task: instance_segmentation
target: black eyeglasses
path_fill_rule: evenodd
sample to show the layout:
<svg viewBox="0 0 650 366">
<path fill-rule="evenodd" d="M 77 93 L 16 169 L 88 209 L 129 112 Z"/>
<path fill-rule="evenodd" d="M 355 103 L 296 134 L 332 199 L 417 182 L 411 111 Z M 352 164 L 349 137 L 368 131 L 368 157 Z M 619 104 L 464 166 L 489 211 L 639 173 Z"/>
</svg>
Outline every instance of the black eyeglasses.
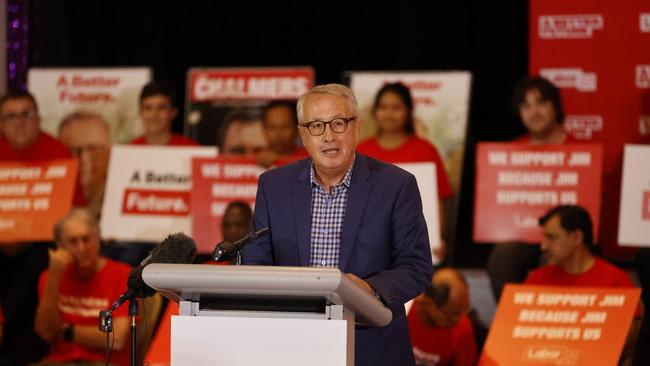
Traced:
<svg viewBox="0 0 650 366">
<path fill-rule="evenodd" d="M 319 136 L 325 133 L 326 125 L 330 124 L 329 125 L 333 132 L 338 133 L 342 133 L 346 131 L 348 124 L 356 119 L 356 117 L 348 117 L 350 118 L 338 117 L 340 118 L 335 118 L 329 121 L 314 121 L 306 123 L 299 123 L 299 126 L 303 127 L 308 129 L 309 133 L 313 136 Z"/>
</svg>

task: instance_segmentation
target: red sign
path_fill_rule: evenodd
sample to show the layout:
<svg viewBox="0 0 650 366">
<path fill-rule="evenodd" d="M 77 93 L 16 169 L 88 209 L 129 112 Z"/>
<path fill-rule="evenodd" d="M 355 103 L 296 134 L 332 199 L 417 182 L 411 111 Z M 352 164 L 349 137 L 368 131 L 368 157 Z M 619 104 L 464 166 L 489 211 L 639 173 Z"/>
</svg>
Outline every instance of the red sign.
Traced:
<svg viewBox="0 0 650 366">
<path fill-rule="evenodd" d="M 636 308 L 640 297 L 640 289 L 555 287 L 519 285 L 506 285 L 489 332 L 479 365 L 560 365 L 567 366 L 590 365 L 617 365 Z"/>
<path fill-rule="evenodd" d="M 205 70 L 197 69 L 190 70 L 189 81 L 190 101 L 195 102 L 217 100 L 260 100 L 283 99 L 296 99 L 312 87 L 314 78 L 313 69 L 309 68 L 281 68 L 277 69 L 209 69 Z"/>
<path fill-rule="evenodd" d="M 566 116 L 564 127 L 576 138 L 596 142 L 602 142 L 604 151 L 603 168 L 603 189 L 602 208 L 607 214 L 607 220 L 603 220 L 600 229 L 603 254 L 620 258 L 633 252 L 617 248 L 622 153 L 624 143 L 639 142 L 650 137 L 650 132 L 643 122 L 643 115 L 648 113 L 643 101 L 650 92 L 650 21 L 650 2 L 643 0 L 626 1 L 624 6 L 611 1 L 530 0 L 530 42 L 529 69 L 531 75 L 541 75 L 547 77 L 561 89 L 563 105 Z"/>
<path fill-rule="evenodd" d="M 538 225 L 538 218 L 552 207 L 564 204 L 579 204 L 588 210 L 597 229 L 599 219 L 602 149 L 599 145 L 593 144 L 562 145 L 535 147 L 526 144 L 512 143 L 479 143 L 477 150 L 477 166 L 474 219 L 474 240 L 478 242 L 498 242 L 521 241 L 535 243 L 541 242 L 541 231 Z"/>
<path fill-rule="evenodd" d="M 187 216 L 190 210 L 189 197 L 189 192 L 184 191 L 131 189 L 124 190 L 124 197 L 122 207 L 122 214 L 152 215 L 173 216 Z"/>
<path fill-rule="evenodd" d="M 241 157 L 237 158 L 229 157 L 219 157 L 215 158 L 193 158 L 192 163 L 192 176 L 193 188 L 191 192 L 192 212 L 192 230 L 199 253 L 210 253 L 216 243 L 223 239 L 221 227 L 224 212 L 229 203 L 235 201 L 247 202 L 253 207 L 256 197 L 258 176 L 266 170 L 256 164 L 254 158 Z"/>
<path fill-rule="evenodd" d="M 7 243 L 29 241 L 53 240 L 53 225 L 70 210 L 77 177 L 78 165 L 77 161 L 72 159 L 57 160 L 25 163 L 19 162 L 0 163 L 0 242 Z"/>
</svg>

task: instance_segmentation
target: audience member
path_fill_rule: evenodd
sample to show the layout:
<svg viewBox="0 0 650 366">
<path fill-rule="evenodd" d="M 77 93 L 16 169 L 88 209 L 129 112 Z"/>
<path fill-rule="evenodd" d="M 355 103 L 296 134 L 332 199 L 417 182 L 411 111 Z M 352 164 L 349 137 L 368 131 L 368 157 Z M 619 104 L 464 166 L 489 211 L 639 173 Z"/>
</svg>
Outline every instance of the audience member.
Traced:
<svg viewBox="0 0 650 366">
<path fill-rule="evenodd" d="M 443 163 L 435 147 L 427 141 L 415 135 L 415 123 L 413 98 L 407 85 L 397 82 L 385 84 L 376 94 L 372 111 L 377 124 L 377 132 L 376 136 L 361 142 L 357 148 L 358 152 L 385 162 L 394 163 L 419 162 L 434 162 L 436 169 L 437 186 L 439 201 L 439 214 L 441 235 L 445 225 L 444 200 L 453 195 Z M 443 246 L 437 254 L 440 260 L 444 258 L 445 250 Z"/>
<path fill-rule="evenodd" d="M 525 280 L 525 284 L 538 285 L 582 287 L 634 287 L 631 281 L 625 272 L 593 254 L 594 246 L 592 221 L 587 211 L 579 206 L 565 205 L 555 207 L 548 211 L 544 216 L 539 219 L 539 223 L 543 230 L 543 239 L 541 245 L 541 249 L 547 257 L 549 263 L 531 272 Z M 644 304 L 640 303 L 621 357 L 622 361 L 629 362 L 634 353 L 634 348 L 640 327 Z"/>
<path fill-rule="evenodd" d="M 79 176 L 87 207 L 95 217 L 99 218 L 101 211 L 110 155 L 111 144 L 110 125 L 98 114 L 93 112 L 77 111 L 65 117 L 59 126 L 58 138 L 71 152 L 73 156 L 79 159 Z"/>
<path fill-rule="evenodd" d="M 172 123 L 176 117 L 178 112 L 176 105 L 176 94 L 173 88 L 168 83 L 160 81 L 153 81 L 143 87 L 140 97 L 140 117 L 144 126 L 144 135 L 132 141 L 131 144 L 136 145 L 157 145 L 180 146 L 199 146 L 194 140 L 172 132 Z"/>
<path fill-rule="evenodd" d="M 512 107 L 515 115 L 519 117 L 528 132 L 513 141 L 533 145 L 563 144 L 578 142 L 563 129 L 564 113 L 559 89 L 546 79 L 537 76 L 523 78 L 514 89 L 512 100 Z M 522 283 L 530 270 L 540 266 L 541 252 L 538 244 L 511 242 L 509 243 L 497 243 L 492 250 L 488 259 L 487 269 L 490 277 L 493 293 L 497 302 L 506 283 Z"/>
<path fill-rule="evenodd" d="M 262 166 L 267 168 L 275 164 L 281 163 L 283 159 L 301 158 L 309 156 L 303 147 L 297 146 L 298 133 L 297 126 L 298 123 L 296 113 L 295 102 L 287 101 L 274 101 L 269 104 L 264 111 L 263 121 L 264 135 L 269 145 L 257 154 L 257 163 Z"/>
<path fill-rule="evenodd" d="M 262 111 L 258 108 L 251 107 L 247 108 L 234 108 L 226 115 L 217 132 L 217 144 L 220 154 L 233 155 L 254 155 L 265 149 L 268 145 L 264 132 L 262 121 L 263 115 Z"/>
<path fill-rule="evenodd" d="M 33 329 L 34 315 L 38 300 L 37 293 L 37 282 L 39 273 L 47 266 L 47 243 L 0 244 L 0 301 L 5 318 L 0 356 L 9 360 L 12 364 L 21 365 L 38 360 L 47 352 L 47 344 L 38 338 Z M 17 91 L 8 93 L 0 99 L 0 161 L 19 161 L 23 162 L 54 159 L 72 159 L 71 153 L 60 142 L 43 132 L 40 127 L 40 118 L 35 98 L 28 92 Z M 83 193 L 80 186 L 75 190 L 74 205 L 84 205 Z"/>
<path fill-rule="evenodd" d="M 431 365 L 442 366 L 446 365 L 469 366 L 476 364 L 477 350 L 472 323 L 467 313 L 469 309 L 469 286 L 460 272 L 450 268 L 443 268 L 436 271 L 433 276 L 431 286 L 421 295 L 415 299 L 413 307 L 408 315 L 408 326 L 415 359 L 417 365 Z"/>
<path fill-rule="evenodd" d="M 89 211 L 82 209 L 75 209 L 57 223 L 53 229 L 57 248 L 49 250 L 49 266 L 39 277 L 39 301 L 34 326 L 37 334 L 51 345 L 50 353 L 38 366 L 86 362 L 103 366 L 105 357 L 106 335 L 98 329 L 98 315 L 100 310 L 109 308 L 112 302 L 126 291 L 130 267 L 103 257 L 99 255 L 100 243 L 99 223 Z M 113 312 L 113 338 L 111 342 L 114 350 L 119 351 L 113 357 L 115 365 L 128 359 L 128 343 L 129 322 L 126 305 Z"/>
</svg>

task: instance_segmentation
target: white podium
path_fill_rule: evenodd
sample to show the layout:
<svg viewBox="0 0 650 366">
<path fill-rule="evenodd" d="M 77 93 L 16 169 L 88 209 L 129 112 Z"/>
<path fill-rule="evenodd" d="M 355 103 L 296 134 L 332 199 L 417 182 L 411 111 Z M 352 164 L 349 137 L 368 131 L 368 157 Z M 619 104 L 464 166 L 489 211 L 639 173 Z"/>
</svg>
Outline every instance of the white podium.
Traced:
<svg viewBox="0 0 650 366">
<path fill-rule="evenodd" d="M 362 326 L 385 326 L 393 319 L 390 310 L 336 269 L 319 269 L 303 267 L 241 266 L 176 264 L 150 264 L 142 271 L 145 283 L 170 299 L 180 304 L 180 315 L 172 317 L 171 348 L 171 361 L 173 366 L 230 365 L 234 366 L 253 365 L 308 365 L 313 366 L 354 365 L 354 338 L 355 320 Z"/>
</svg>

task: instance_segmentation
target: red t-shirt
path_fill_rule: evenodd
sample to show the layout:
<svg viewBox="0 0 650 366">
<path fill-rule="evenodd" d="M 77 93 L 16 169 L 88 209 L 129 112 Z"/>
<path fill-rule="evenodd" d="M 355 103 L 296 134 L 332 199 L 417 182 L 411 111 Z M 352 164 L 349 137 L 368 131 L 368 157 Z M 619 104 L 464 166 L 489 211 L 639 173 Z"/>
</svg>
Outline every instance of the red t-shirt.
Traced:
<svg viewBox="0 0 650 366">
<path fill-rule="evenodd" d="M 41 131 L 34 144 L 23 150 L 14 150 L 4 137 L 0 136 L 0 161 L 16 161 L 27 162 L 44 160 L 65 159 L 72 159 L 73 157 L 68 149 L 60 142 L 49 135 Z M 73 197 L 73 206 L 77 207 L 84 206 L 86 202 L 83 193 L 79 180 L 77 179 Z"/>
<path fill-rule="evenodd" d="M 532 136 L 528 133 L 525 134 L 520 136 L 511 141 L 514 142 L 523 143 L 527 144 L 531 142 L 532 138 Z M 567 133 L 564 142 L 560 144 L 569 144 L 585 142 L 575 138 L 574 136 L 569 133 Z"/>
<path fill-rule="evenodd" d="M 546 265 L 529 273 L 524 283 L 534 285 L 563 286 L 588 287 L 626 287 L 624 288 L 634 287 L 631 281 L 626 273 L 615 266 L 600 258 L 596 257 L 593 266 L 583 274 L 568 274 L 561 266 L 555 265 Z"/>
<path fill-rule="evenodd" d="M 546 265 L 529 273 L 524 284 L 551 286 L 586 287 L 632 288 L 635 287 L 626 273 L 617 267 L 600 258 L 596 257 L 593 266 L 583 274 L 569 274 L 561 267 L 557 265 Z M 635 312 L 635 317 L 641 317 L 641 308 L 638 306 Z"/>
<path fill-rule="evenodd" d="M 199 146 L 199 144 L 194 140 L 179 134 L 172 134 L 170 139 L 166 146 Z M 141 136 L 131 142 L 131 145 L 148 145 L 144 136 Z"/>
<path fill-rule="evenodd" d="M 476 361 L 477 349 L 474 337 L 474 330 L 470 319 L 466 314 L 462 316 L 458 324 L 451 328 L 442 328 L 429 326 L 424 323 L 420 317 L 418 312 L 415 308 L 419 304 L 415 302 L 408 315 L 408 320 L 409 334 L 416 362 L 416 365 L 437 366 L 447 365 L 464 366 L 474 365 Z"/>
<path fill-rule="evenodd" d="M 435 147 L 427 141 L 415 136 L 410 136 L 403 144 L 394 149 L 385 149 L 379 145 L 376 137 L 365 140 L 358 145 L 357 152 L 388 163 L 430 162 L 435 162 L 438 191 L 438 198 L 443 199 L 450 197 L 453 193 L 442 161 Z"/>
<path fill-rule="evenodd" d="M 90 325 L 97 328 L 99 311 L 104 309 L 108 309 L 112 303 L 127 290 L 127 280 L 131 269 L 128 265 L 106 258 L 106 264 L 90 280 L 80 281 L 75 275 L 72 267 L 68 267 L 62 277 L 59 289 L 59 308 L 62 323 L 68 323 L 74 325 Z M 105 356 L 105 350 L 88 348 L 74 343 L 61 340 L 51 345 L 50 352 L 46 359 L 57 362 L 77 360 L 96 361 L 103 361 Z M 128 364 L 130 348 L 128 341 L 120 351 L 112 352 L 111 363 L 124 366 Z M 45 288 L 49 270 L 45 270 L 40 275 L 38 287 L 40 299 Z M 128 307 L 124 305 L 113 312 L 113 318 L 128 317 Z"/>
</svg>

